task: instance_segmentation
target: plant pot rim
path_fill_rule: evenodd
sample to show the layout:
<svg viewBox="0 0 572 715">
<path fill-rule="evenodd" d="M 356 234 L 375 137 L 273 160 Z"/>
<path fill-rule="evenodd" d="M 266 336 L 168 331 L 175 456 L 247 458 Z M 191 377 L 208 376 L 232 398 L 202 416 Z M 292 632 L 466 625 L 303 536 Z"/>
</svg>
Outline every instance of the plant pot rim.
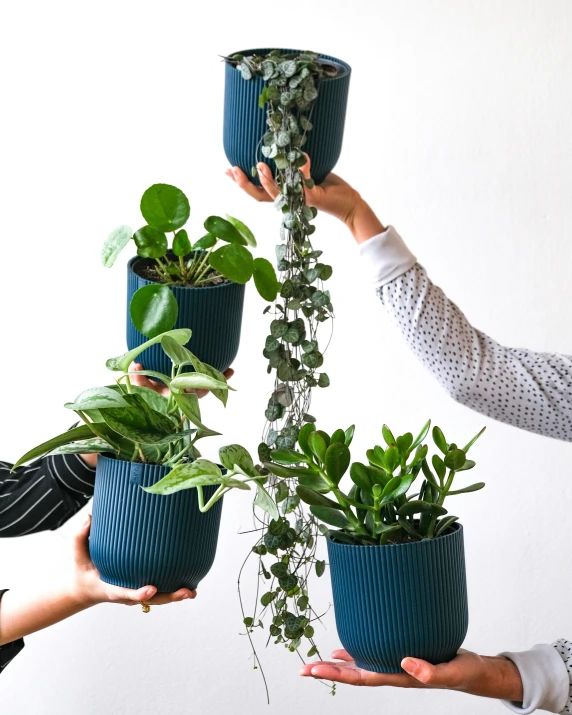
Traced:
<svg viewBox="0 0 572 715">
<path fill-rule="evenodd" d="M 168 469 L 168 470 L 173 469 L 166 465 L 155 464 L 147 462 L 134 462 L 127 460 L 121 459 L 114 456 L 110 453 L 99 453 L 98 456 L 98 460 L 97 464 L 99 465 L 101 459 L 133 465 L 149 468 Z M 217 463 L 217 465 L 225 474 L 227 470 L 222 464 Z"/>
<path fill-rule="evenodd" d="M 224 289 L 232 285 L 244 285 L 225 278 L 225 282 L 214 285 L 192 286 L 181 284 L 169 285 L 168 287 L 172 289 L 191 290 L 205 290 Z M 155 281 L 140 275 L 134 268 L 135 264 L 139 261 L 152 261 L 153 259 L 142 257 L 136 255 L 130 259 L 127 265 L 129 271 L 135 275 L 140 279 L 147 282 L 149 284 L 168 285 L 159 281 Z"/>
<path fill-rule="evenodd" d="M 374 545 L 364 544 L 348 544 L 337 541 L 330 534 L 327 537 L 328 542 L 335 544 L 336 547 L 351 549 L 361 549 L 365 548 L 382 549 L 416 548 L 423 544 L 428 544 L 452 538 L 456 536 L 458 532 L 463 532 L 463 526 L 460 522 L 456 522 L 450 527 L 454 531 L 431 539 L 423 539 L 420 541 L 415 541 L 397 544 L 378 544 Z"/>
<path fill-rule="evenodd" d="M 334 77 L 325 77 L 322 81 L 333 81 L 344 77 L 351 73 L 351 66 L 346 62 L 342 60 L 323 53 L 317 53 L 319 58 L 328 58 L 328 62 L 345 70 Z M 250 54 L 266 54 L 275 49 L 284 54 L 295 53 L 302 53 L 303 50 L 276 47 L 274 48 L 257 48 L 237 51 L 230 54 L 229 58 L 236 54 L 242 54 L 246 56 Z"/>
</svg>

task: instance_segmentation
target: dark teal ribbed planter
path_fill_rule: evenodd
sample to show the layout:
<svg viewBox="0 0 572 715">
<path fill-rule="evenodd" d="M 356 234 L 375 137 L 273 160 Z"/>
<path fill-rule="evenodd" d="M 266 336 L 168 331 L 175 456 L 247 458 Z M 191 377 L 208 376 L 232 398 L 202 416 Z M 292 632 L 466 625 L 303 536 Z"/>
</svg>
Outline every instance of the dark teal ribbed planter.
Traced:
<svg viewBox="0 0 572 715">
<path fill-rule="evenodd" d="M 221 499 L 206 513 L 200 513 L 196 489 L 184 490 L 168 496 L 150 494 L 143 491 L 140 486 L 150 486 L 166 475 L 169 469 L 163 466 L 128 462 L 99 455 L 97 466 L 89 544 L 91 557 L 103 581 L 114 585 L 136 589 L 146 585 L 155 586 L 159 592 L 173 592 L 181 588 L 194 589 L 209 571 L 215 558 L 222 507 Z M 217 488 L 213 486 L 204 488 L 205 499 L 209 499 Z"/>
<path fill-rule="evenodd" d="M 239 70 L 226 63 L 225 70 L 225 87 L 223 139 L 225 153 L 232 166 L 238 166 L 251 178 L 251 168 L 262 160 L 274 169 L 274 161 L 263 157 L 260 151 L 261 139 L 268 129 L 266 122 L 266 111 L 258 106 L 258 99 L 265 84 L 262 77 L 244 81 Z M 340 65 L 342 72 L 336 77 L 323 79 L 318 87 L 319 94 L 313 106 L 311 117 L 313 128 L 308 134 L 304 150 L 311 157 L 311 174 L 316 183 L 320 184 L 334 168 L 341 154 L 351 70 L 347 63 L 327 55 L 319 55 L 323 59 Z M 241 50 L 242 55 L 267 54 L 272 49 Z M 283 53 L 301 52 L 298 50 L 284 50 Z M 259 184 L 258 179 L 253 179 L 254 183 Z"/>
<path fill-rule="evenodd" d="M 337 629 L 341 642 L 359 667 L 373 672 L 390 673 L 403 672 L 400 663 L 407 656 L 420 658 L 434 664 L 451 661 L 464 641 L 468 627 L 468 607 L 462 525 L 456 525 L 451 533 L 437 538 L 407 544 L 376 546 L 352 546 L 327 539 Z"/>
<path fill-rule="evenodd" d="M 176 286 L 170 288 L 178 302 L 179 310 L 175 328 L 189 328 L 193 331 L 189 347 L 200 360 L 223 372 L 230 367 L 237 355 L 240 341 L 245 285 L 228 282 L 220 285 L 199 288 Z M 127 303 L 127 344 L 129 351 L 149 340 L 133 326 L 129 312 L 129 307 L 133 294 L 140 288 L 153 282 L 137 274 L 137 267 L 153 264 L 153 260 L 135 257 L 128 264 Z M 170 375 L 172 363 L 158 343 L 144 351 L 139 359 L 146 369 L 157 371 Z M 184 371 L 193 371 L 191 366 Z"/>
</svg>

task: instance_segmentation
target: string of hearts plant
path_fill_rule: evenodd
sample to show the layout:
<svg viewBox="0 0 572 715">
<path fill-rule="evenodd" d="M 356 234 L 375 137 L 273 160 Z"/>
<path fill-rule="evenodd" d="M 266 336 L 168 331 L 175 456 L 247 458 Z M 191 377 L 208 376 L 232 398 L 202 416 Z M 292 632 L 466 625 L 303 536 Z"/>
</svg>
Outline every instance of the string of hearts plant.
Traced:
<svg viewBox="0 0 572 715">
<path fill-rule="evenodd" d="M 304 187 L 313 188 L 313 180 L 304 176 L 302 169 L 308 160 L 302 149 L 312 128 L 311 117 L 321 78 L 337 75 L 337 67 L 319 59 L 316 53 L 287 54 L 274 50 L 267 55 L 235 55 L 224 59 L 240 72 L 246 82 L 260 77 L 265 83 L 259 98 L 259 106 L 265 109 L 267 129 L 259 144 L 261 155 L 275 167 L 275 181 L 280 191 L 274 205 L 281 214 L 280 243 L 275 247 L 280 284 L 278 300 L 263 311 L 273 316 L 262 355 L 268 360 L 267 372 L 275 377 L 274 388 L 265 410 L 266 424 L 258 455 L 262 462 L 269 462 L 271 449 L 293 449 L 304 424 L 316 421 L 309 413 L 313 387 L 329 387 L 329 377 L 323 370 L 324 350 L 318 336 L 319 325 L 334 318 L 330 292 L 322 285 L 332 276 L 332 267 L 321 261 L 322 251 L 315 250 L 311 242 L 317 210 L 306 204 Z M 321 576 L 326 564 L 316 559 L 317 521 L 301 502 L 291 475 L 280 475 L 276 466 L 268 489 L 275 504 L 254 503 L 262 508 L 262 513 L 254 510 L 256 542 L 251 552 L 258 557 L 259 589 L 266 591 L 248 614 L 242 609 L 249 639 L 254 628 L 264 628 L 264 621 L 268 620 L 269 639 L 285 644 L 290 651 L 297 652 L 303 635 L 310 640 L 309 657 L 318 652 L 309 620 L 316 616 L 308 597 L 308 578 L 314 570 Z M 271 599 L 264 583 L 277 577 L 282 596 Z M 267 570 L 263 557 L 273 555 L 275 562 Z M 256 666 L 260 664 L 251 638 Z M 242 601 L 239 575 L 239 595 Z M 284 573 L 289 563 L 289 574 Z"/>
</svg>

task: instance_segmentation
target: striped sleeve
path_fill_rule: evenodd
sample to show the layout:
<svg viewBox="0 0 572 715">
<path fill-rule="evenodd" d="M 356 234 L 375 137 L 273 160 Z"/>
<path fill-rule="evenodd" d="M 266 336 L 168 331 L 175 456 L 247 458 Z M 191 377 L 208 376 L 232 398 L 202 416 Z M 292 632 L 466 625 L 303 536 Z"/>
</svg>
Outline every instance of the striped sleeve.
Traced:
<svg viewBox="0 0 572 715">
<path fill-rule="evenodd" d="M 85 464 L 79 455 L 52 455 L 39 460 L 28 466 L 21 467 L 10 473 L 12 465 L 5 462 L 0 462 L 0 537 L 14 537 L 46 530 L 56 529 L 82 508 L 93 494 L 95 474 L 95 469 Z"/>
<path fill-rule="evenodd" d="M 23 639 L 19 639 L 19 640 L 0 646 L 0 674 L 4 669 L 24 647 L 24 643 Z M 6 589 L 0 591 L 0 601 L 6 590 Z"/>
</svg>

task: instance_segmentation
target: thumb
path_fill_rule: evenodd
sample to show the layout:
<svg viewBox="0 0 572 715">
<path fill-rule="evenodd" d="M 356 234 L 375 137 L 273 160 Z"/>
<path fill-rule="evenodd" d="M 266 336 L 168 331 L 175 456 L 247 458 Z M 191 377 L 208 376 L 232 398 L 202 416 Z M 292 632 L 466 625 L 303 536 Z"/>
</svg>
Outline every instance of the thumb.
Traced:
<svg viewBox="0 0 572 715">
<path fill-rule="evenodd" d="M 426 685 L 440 686 L 446 683 L 438 682 L 437 667 L 423 660 L 407 657 L 401 662 L 401 666 L 407 673 L 420 682 Z"/>
<path fill-rule="evenodd" d="M 88 541 L 91 524 L 91 515 L 88 513 L 86 520 L 74 536 L 74 554 L 76 563 L 81 564 L 91 563 L 89 551 L 89 541 Z"/>
</svg>

